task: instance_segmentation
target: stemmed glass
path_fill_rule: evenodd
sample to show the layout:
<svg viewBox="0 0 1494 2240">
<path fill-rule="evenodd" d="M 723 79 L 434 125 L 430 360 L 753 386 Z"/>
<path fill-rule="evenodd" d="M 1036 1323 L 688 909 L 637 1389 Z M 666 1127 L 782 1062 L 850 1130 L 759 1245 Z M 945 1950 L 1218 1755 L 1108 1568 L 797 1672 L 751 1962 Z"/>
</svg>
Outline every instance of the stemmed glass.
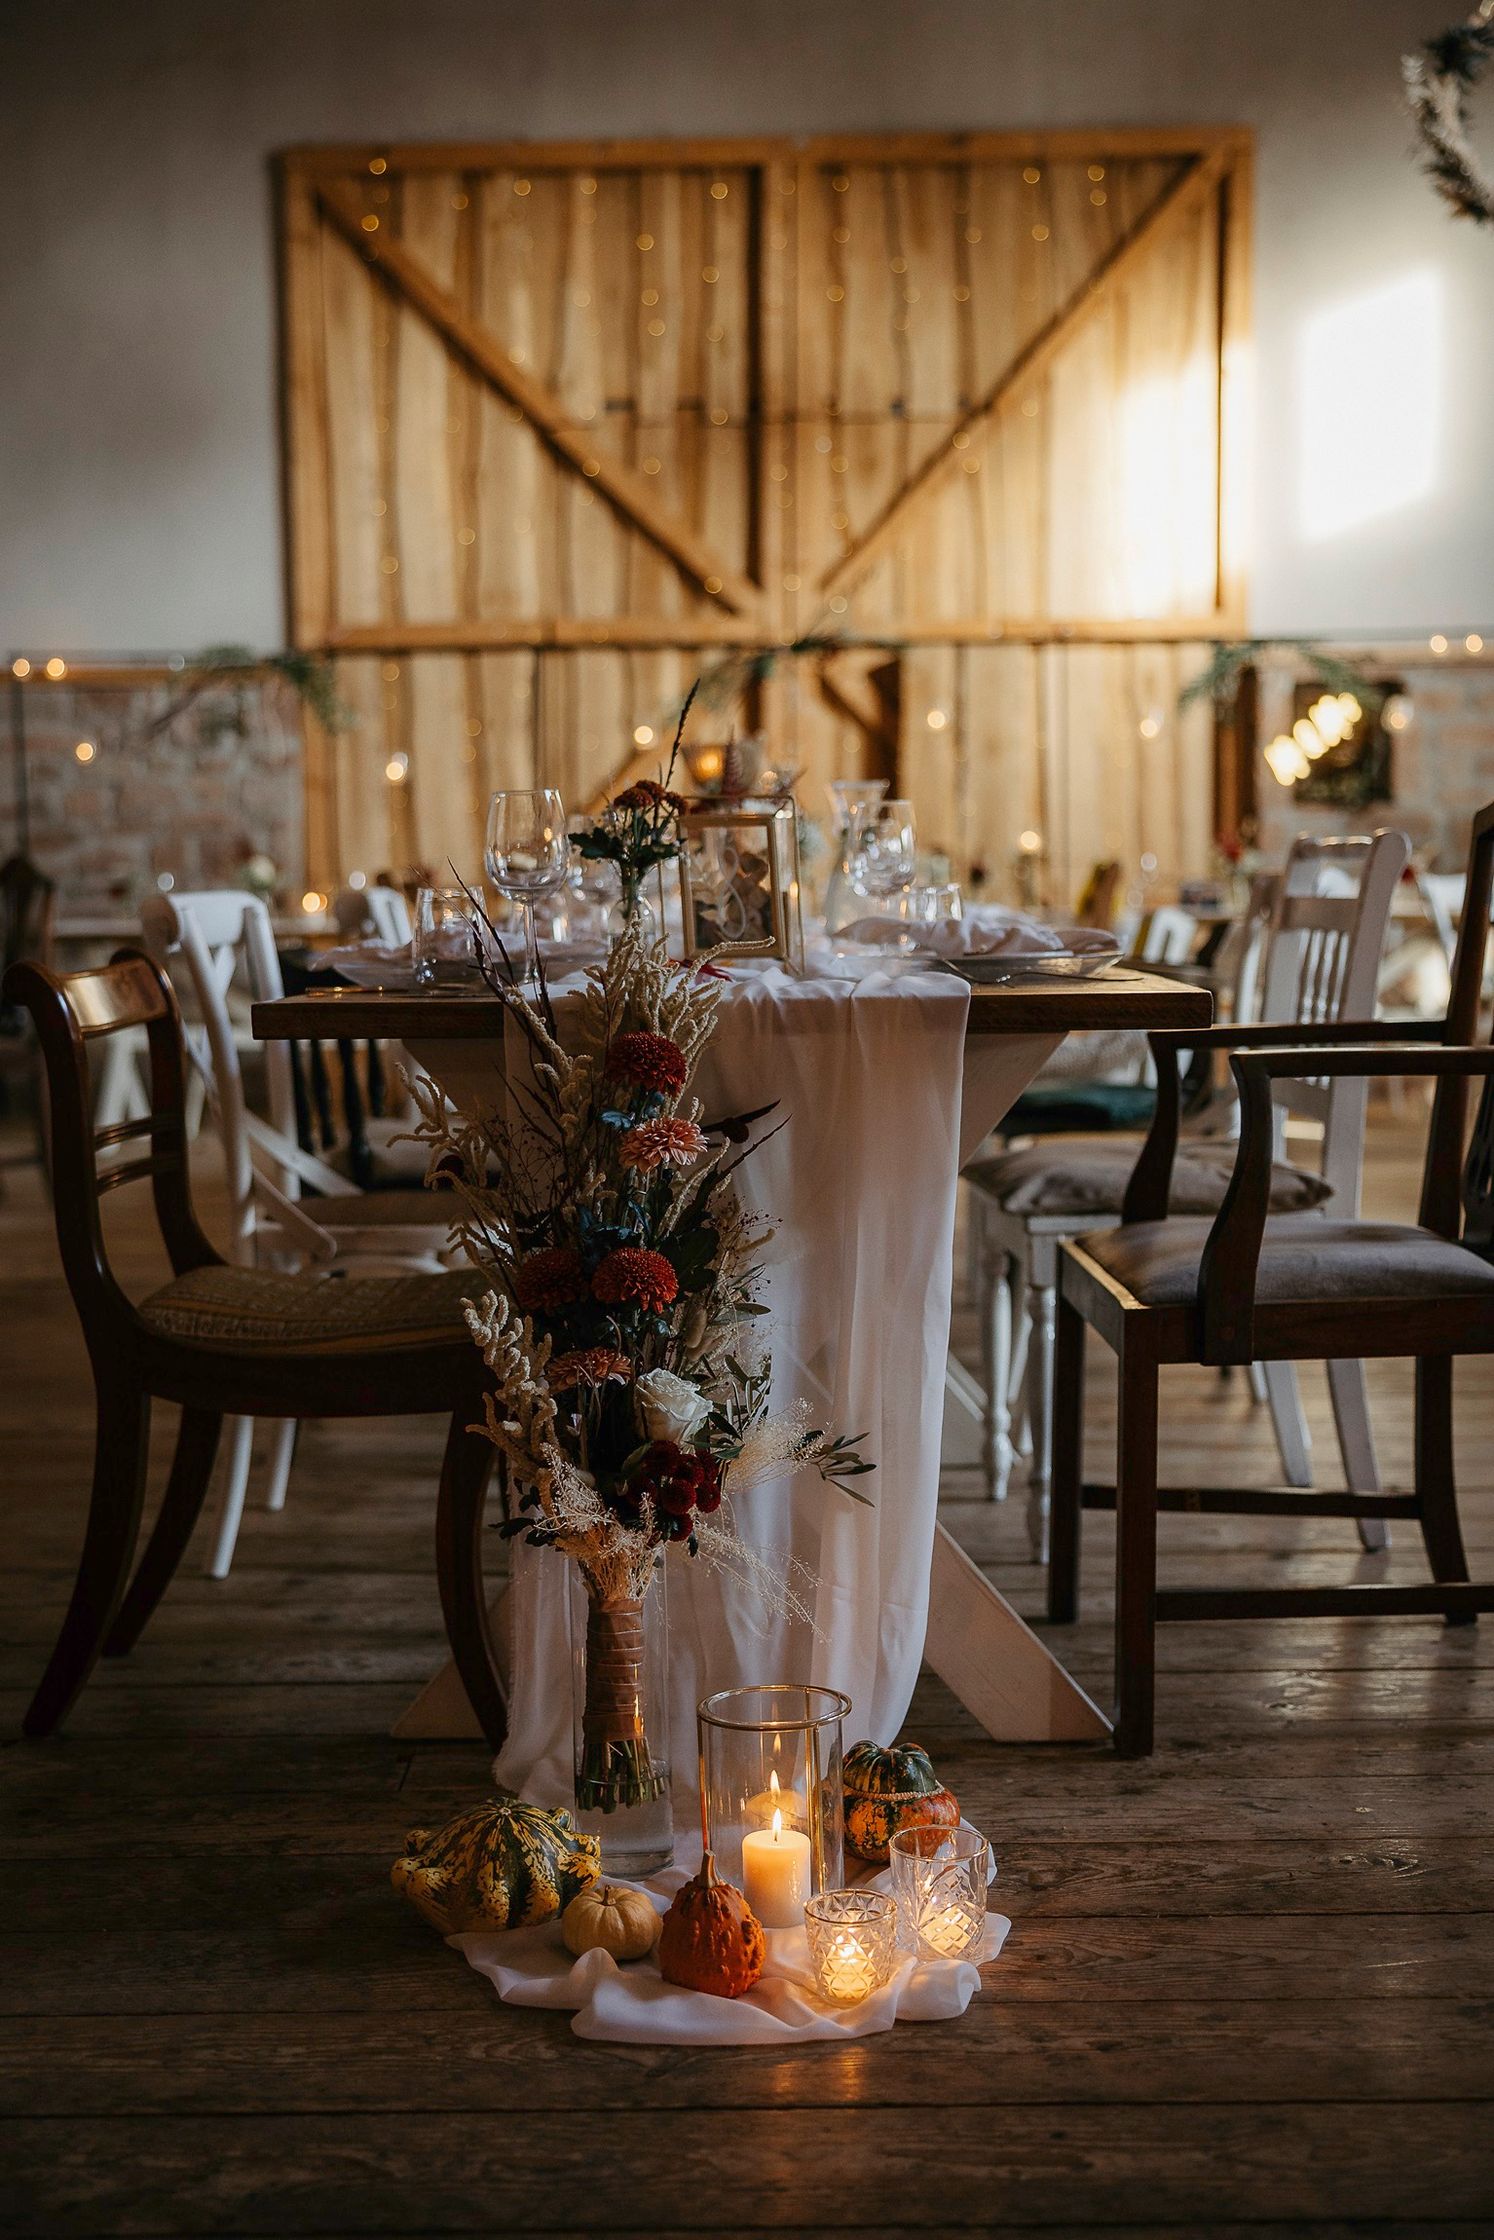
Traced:
<svg viewBox="0 0 1494 2240">
<path fill-rule="evenodd" d="M 884 799 L 858 816 L 853 864 L 853 884 L 857 892 L 875 899 L 885 910 L 892 910 L 914 884 L 917 866 L 916 816 L 912 802 L 905 798 Z"/>
<path fill-rule="evenodd" d="M 570 859 L 566 817 L 560 792 L 553 788 L 499 790 L 491 796 L 487 815 L 485 865 L 493 885 L 521 910 L 524 936 L 523 966 L 518 985 L 528 992 L 539 985 L 534 918 L 535 904 L 544 896 L 555 893 L 566 883 Z"/>
</svg>

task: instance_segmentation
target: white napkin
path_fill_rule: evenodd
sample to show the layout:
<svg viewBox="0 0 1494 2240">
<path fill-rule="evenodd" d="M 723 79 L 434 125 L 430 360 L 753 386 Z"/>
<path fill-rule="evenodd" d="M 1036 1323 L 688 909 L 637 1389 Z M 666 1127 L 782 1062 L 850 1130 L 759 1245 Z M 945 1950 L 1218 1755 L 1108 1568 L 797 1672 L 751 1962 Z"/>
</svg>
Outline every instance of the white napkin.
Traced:
<svg viewBox="0 0 1494 2240">
<path fill-rule="evenodd" d="M 1007 956 L 1085 953 L 1118 949 L 1114 935 L 1089 928 L 1051 926 L 1033 917 L 995 905 L 978 905 L 968 909 L 964 917 L 921 924 L 888 918 L 866 917 L 846 926 L 838 938 L 868 946 L 913 944 L 920 950 L 946 959 Z"/>
<path fill-rule="evenodd" d="M 361 941 L 321 952 L 316 961 L 318 968 L 332 968 L 356 986 L 366 990 L 404 992 L 414 988 L 412 944 L 391 945 L 373 941 Z"/>
<path fill-rule="evenodd" d="M 573 2011 L 573 2032 L 581 2038 L 617 2043 L 781 2044 L 820 2039 L 848 2039 L 888 2031 L 896 2021 L 939 2021 L 962 2014 L 980 1985 L 979 1968 L 997 1959 L 1012 1925 L 1004 1915 L 988 1912 L 982 1945 L 967 1959 L 929 1963 L 901 1953 L 887 1984 L 854 2006 L 835 2006 L 817 1996 L 805 1929 L 767 1930 L 765 1972 L 751 1991 L 734 2001 L 666 1983 L 653 1955 L 621 1965 L 599 1950 L 574 1959 L 564 1946 L 558 1919 L 526 1929 L 460 1934 L 447 1939 L 508 2003 Z M 634 1887 L 645 1891 L 662 1915 L 689 1870 L 677 1865 Z M 891 1872 L 883 1870 L 866 1886 L 887 1891 Z"/>
</svg>

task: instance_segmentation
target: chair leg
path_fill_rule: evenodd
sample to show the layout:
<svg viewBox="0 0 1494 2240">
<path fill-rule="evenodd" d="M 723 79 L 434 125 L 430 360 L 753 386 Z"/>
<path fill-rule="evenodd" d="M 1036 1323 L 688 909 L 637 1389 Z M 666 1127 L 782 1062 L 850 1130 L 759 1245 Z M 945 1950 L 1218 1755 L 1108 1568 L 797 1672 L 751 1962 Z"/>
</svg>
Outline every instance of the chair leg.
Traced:
<svg viewBox="0 0 1494 2240">
<path fill-rule="evenodd" d="M 1285 1481 L 1287 1485 L 1305 1488 L 1313 1485 L 1310 1437 L 1302 1407 L 1298 1380 L 1294 1364 L 1288 1360 L 1261 1364 Z"/>
<path fill-rule="evenodd" d="M 1047 1538 L 1052 1459 L 1052 1379 L 1056 1290 L 1052 1283 L 1034 1283 L 1029 1290 L 1030 1335 L 1027 1374 L 1028 1407 L 1032 1444 L 1027 1513 L 1029 1536 L 1034 1555 L 1039 1557 Z"/>
<path fill-rule="evenodd" d="M 439 1591 L 451 1655 L 490 1747 L 500 1749 L 507 1733 L 507 1711 L 488 1615 L 482 1568 L 482 1519 L 495 1451 L 488 1441 L 467 1429 L 477 1408 L 459 1404 L 451 1419 L 441 1475 L 436 1514 L 436 1560 Z"/>
<path fill-rule="evenodd" d="M 1417 1358 L 1415 1388 L 1415 1488 L 1420 1508 L 1419 1522 L 1434 1580 L 1462 1582 L 1470 1578 L 1457 1509 L 1454 1469 L 1452 1399 L 1453 1357 L 1438 1355 Z M 1458 1618 L 1449 1618 L 1448 1623 L 1475 1623 L 1474 1612 Z"/>
<path fill-rule="evenodd" d="M 1357 1360 L 1330 1360 L 1325 1364 L 1346 1483 L 1352 1492 L 1378 1492 L 1381 1486 L 1368 1403 L 1364 1364 Z M 1356 1520 L 1360 1542 L 1366 1552 L 1381 1553 L 1390 1547 L 1390 1527 L 1384 1517 L 1362 1517 Z"/>
<path fill-rule="evenodd" d="M 988 1499 L 1005 1500 L 1014 1455 L 1011 1438 L 1011 1404 L 1010 1399 L 1012 1336 L 1011 1262 L 1007 1254 L 992 1249 L 982 1254 L 979 1296 L 985 1397 L 982 1425 L 982 1463 Z"/>
<path fill-rule="evenodd" d="M 272 1440 L 265 1497 L 265 1508 L 273 1513 L 284 1509 L 289 1476 L 294 1460 L 299 1430 L 299 1419 L 290 1418 L 277 1420 L 272 1427 Z"/>
<path fill-rule="evenodd" d="M 226 1578 L 231 1568 L 243 1512 L 251 1459 L 254 1419 L 248 1415 L 231 1418 L 217 1533 L 205 1570 L 206 1576 L 219 1580 Z"/>
<path fill-rule="evenodd" d="M 150 1397 L 139 1388 L 100 1386 L 97 1397 L 96 1447 L 90 1507 L 82 1555 L 70 1603 L 52 1655 L 23 1721 L 23 1731 L 33 1739 L 51 1734 L 64 1718 L 91 1671 L 121 1598 L 139 1529 L 148 1459 Z"/>
<path fill-rule="evenodd" d="M 130 1652 L 178 1568 L 201 1512 L 218 1447 L 222 1418 L 218 1413 L 183 1407 L 169 1479 L 158 1516 L 134 1576 L 105 1639 L 102 1654 L 113 1658 Z"/>
<path fill-rule="evenodd" d="M 1048 1611 L 1050 1622 L 1068 1624 L 1076 1619 L 1082 1516 L 1082 1468 L 1085 1324 L 1078 1310 L 1060 1295 L 1058 1299 L 1054 1371 L 1054 1426 L 1048 1560 Z"/>
<path fill-rule="evenodd" d="M 1145 1353 L 1123 1344 L 1119 1361 L 1119 1405 L 1116 1524 L 1116 1701 L 1115 1748 L 1121 1756 L 1148 1756 L 1153 1749 L 1158 1421 L 1158 1365 Z"/>
</svg>

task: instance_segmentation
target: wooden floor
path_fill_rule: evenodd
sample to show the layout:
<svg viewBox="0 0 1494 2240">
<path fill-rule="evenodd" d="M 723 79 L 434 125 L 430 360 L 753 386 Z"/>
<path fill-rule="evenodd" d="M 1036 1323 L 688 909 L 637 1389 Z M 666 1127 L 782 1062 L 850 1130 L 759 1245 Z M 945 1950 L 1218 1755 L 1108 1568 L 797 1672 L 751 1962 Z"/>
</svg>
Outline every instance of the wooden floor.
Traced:
<svg viewBox="0 0 1494 2240">
<path fill-rule="evenodd" d="M 1494 2232 L 1494 1625 L 1451 1631 L 1430 1620 L 1172 1628 L 1163 1634 L 1156 1759 L 1123 1766 L 1101 1751 L 992 1747 L 937 1684 L 925 1683 L 910 1722 L 996 1846 L 1013 1937 L 961 2023 L 780 2052 L 584 2047 L 561 2016 L 508 2010 L 388 1889 L 402 1835 L 479 1797 L 488 1769 L 479 1747 L 393 1743 L 388 1725 L 439 1656 L 430 1530 L 439 1423 L 311 1429 L 280 1518 L 252 1508 L 229 1582 L 184 1573 L 133 1659 L 96 1677 L 62 1739 L 3 1750 L 0 1945 L 0 2231 L 33 2235 L 628 2233 L 931 2235 L 977 2230 L 1251 2235 Z M 3 1439 L 0 1723 L 12 1738 L 62 1607 L 80 1528 L 91 1443 L 85 1371 L 34 1178 L 13 1173 L 0 1217 L 0 1435 Z M 1164 1573 L 1328 1581 L 1359 1571 L 1350 1527 L 1164 1518 Z M 1268 1426 L 1235 1383 L 1176 1372 L 1164 1395 L 1173 1474 L 1273 1476 Z M 1494 1565 L 1494 1375 L 1469 1367 L 1458 1387 L 1465 1519 L 1477 1567 Z M 1038 1609 L 1040 1576 L 1024 1561 L 1020 1498 L 994 1511 L 951 1476 L 947 1521 L 1024 1609 Z M 1062 1640 L 1074 1670 L 1102 1687 L 1107 1663 L 1108 1522 L 1093 1522 L 1082 1623 Z M 1409 1376 L 1396 1366 L 1372 1378 L 1386 1476 L 1409 1469 Z M 1377 1205 L 1406 1205 L 1405 1146 L 1382 1125 L 1373 1139 Z M 1103 1467 L 1109 1388 L 1096 1364 L 1092 1461 Z M 1308 1393 L 1323 1465 L 1332 1451 L 1317 1373 Z M 1422 1575 L 1408 1529 L 1389 1574 Z"/>
</svg>

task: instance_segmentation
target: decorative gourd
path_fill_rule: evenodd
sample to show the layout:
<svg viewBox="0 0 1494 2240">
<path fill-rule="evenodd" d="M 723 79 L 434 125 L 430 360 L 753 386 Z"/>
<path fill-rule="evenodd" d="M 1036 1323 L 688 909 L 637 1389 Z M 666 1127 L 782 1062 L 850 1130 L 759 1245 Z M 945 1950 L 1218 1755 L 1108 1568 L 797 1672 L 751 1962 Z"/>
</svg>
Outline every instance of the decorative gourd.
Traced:
<svg viewBox="0 0 1494 2240">
<path fill-rule="evenodd" d="M 600 1839 L 575 1833 L 568 1811 L 546 1811 L 503 1791 L 497 1798 L 464 1812 L 439 1830 L 415 1829 L 406 1838 L 406 1853 L 391 1869 L 391 1881 L 442 1934 L 530 1925 L 552 1918 L 599 1878 Z"/>
<path fill-rule="evenodd" d="M 640 1958 L 651 1952 L 660 1934 L 661 1918 L 649 1897 L 644 1892 L 600 1882 L 576 1895 L 566 1907 L 560 1924 L 566 1948 L 578 1957 L 593 1949 L 603 1950 L 619 1963 Z"/>
<path fill-rule="evenodd" d="M 764 1931 L 741 1891 L 717 1877 L 712 1853 L 706 1851 L 699 1874 L 676 1893 L 660 1930 L 659 1969 L 666 1980 L 685 1988 L 734 1999 L 752 1988 L 762 1973 L 766 1952 Z"/>
<path fill-rule="evenodd" d="M 849 1849 L 864 1861 L 887 1864 L 890 1837 L 902 1829 L 918 1825 L 958 1826 L 962 1814 L 956 1797 L 942 1785 L 924 1748 L 911 1744 L 882 1747 L 865 1740 L 853 1745 L 844 1758 L 845 1839 Z"/>
</svg>

